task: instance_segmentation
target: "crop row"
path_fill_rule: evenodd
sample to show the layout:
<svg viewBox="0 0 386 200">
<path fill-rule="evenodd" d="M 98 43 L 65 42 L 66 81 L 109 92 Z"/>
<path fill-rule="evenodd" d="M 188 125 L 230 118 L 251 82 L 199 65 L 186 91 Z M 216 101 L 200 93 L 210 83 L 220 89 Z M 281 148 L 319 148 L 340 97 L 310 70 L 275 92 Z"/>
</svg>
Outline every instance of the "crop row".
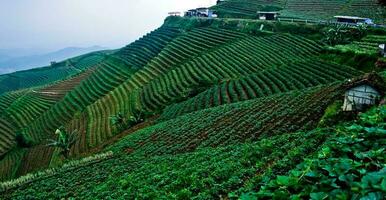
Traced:
<svg viewBox="0 0 386 200">
<path fill-rule="evenodd" d="M 116 54 L 118 56 L 122 59 L 123 62 L 127 62 L 127 65 L 134 68 L 141 68 L 145 65 L 155 56 L 161 51 L 163 47 L 177 36 L 181 32 L 176 28 L 162 27 L 156 30 L 155 30 L 134 42 L 123 48 L 119 50 Z"/>
<path fill-rule="evenodd" d="M 66 93 L 70 91 L 80 84 L 83 80 L 87 79 L 95 70 L 98 67 L 90 67 L 90 68 L 79 74 L 68 79 L 49 85 L 38 90 L 37 93 L 44 94 L 45 96 L 49 96 L 58 101 L 64 97 Z"/>
<path fill-rule="evenodd" d="M 180 65 L 193 59 L 203 52 L 209 51 L 220 46 L 243 37 L 244 35 L 236 32 L 210 28 L 197 28 L 181 35 L 171 42 L 153 59 L 144 67 L 133 75 L 130 79 L 110 93 L 106 96 L 100 99 L 92 105 L 87 108 L 88 119 L 93 119 L 89 121 L 86 140 L 87 139 L 88 146 L 93 147 L 116 134 L 116 129 L 111 124 L 109 117 L 118 113 L 118 112 L 122 112 L 128 117 L 132 112 L 135 107 L 138 107 L 137 102 L 137 90 L 145 85 L 150 81 L 170 71 Z M 84 129 L 80 127 L 76 129 Z"/>
<path fill-rule="evenodd" d="M 319 12 L 332 12 L 337 11 L 341 9 L 345 6 L 348 1 L 344 0 L 326 0 L 322 1 L 318 0 L 306 0 L 308 1 L 302 0 L 288 0 L 287 3 L 286 9 L 288 9 L 298 11 L 308 11 Z"/>
<path fill-rule="evenodd" d="M 266 0 L 233 0 L 231 1 L 225 1 L 213 7 L 214 10 L 218 13 L 220 17 L 234 17 L 251 18 L 255 18 L 257 13 L 255 13 L 263 7 L 263 6 L 268 4 L 272 5 L 283 6 L 285 1 L 281 0 L 276 0 L 272 1 Z"/>
<path fill-rule="evenodd" d="M 141 103 L 143 108 L 150 110 L 157 110 L 173 102 L 174 99 L 180 98 L 187 92 L 194 90 L 203 82 L 208 82 L 213 84 L 224 80 L 235 79 L 255 73 L 268 68 L 277 67 L 290 62 L 306 59 L 318 53 L 320 47 L 315 43 L 304 38 L 287 35 L 275 35 L 268 37 L 250 37 L 230 44 L 213 51 L 203 54 L 157 78 L 152 81 L 141 90 Z"/>
<path fill-rule="evenodd" d="M 27 132 L 35 142 L 45 141 L 45 138 L 53 138 L 53 132 L 59 127 L 80 119 L 75 116 L 84 116 L 79 114 L 84 109 L 90 104 L 113 89 L 123 82 L 135 72 L 135 67 L 127 64 L 131 61 L 128 58 L 127 62 L 122 62 L 121 52 L 119 51 L 115 54 L 105 56 L 103 62 L 99 62 L 93 71 L 85 72 L 79 76 L 57 84 L 42 89 L 37 92 L 44 94 L 52 93 L 61 93 L 62 96 L 63 90 L 72 89 L 70 92 L 66 93 L 66 96 L 43 114 L 30 123 L 27 128 Z M 40 162 L 41 159 L 33 153 L 27 153 L 23 160 L 23 165 L 21 168 L 21 174 L 29 172 L 42 167 L 46 167 L 49 163 L 51 153 L 45 153 L 48 157 Z M 153 45 L 149 47 L 137 45 L 137 50 L 150 51 L 154 54 L 157 54 L 156 49 L 162 49 Z M 82 139 L 74 147 L 84 149 L 86 140 Z M 152 44 L 151 36 L 140 39 L 141 43 L 146 43 L 141 40 L 151 40 L 148 43 Z M 81 138 L 87 134 L 78 128 Z M 87 122 L 81 121 L 82 126 L 87 126 Z M 131 57 L 135 57 L 134 53 L 135 49 L 132 49 Z M 48 151 L 48 148 L 42 147 L 41 151 Z M 166 42 L 160 44 L 165 46 Z M 133 43 L 134 47 L 138 42 Z M 75 60 L 72 65 L 76 65 Z M 67 126 L 71 128 L 71 123 Z M 75 149 L 72 152 L 76 151 L 81 152 Z M 158 34 L 156 31 L 154 34 Z"/>
<path fill-rule="evenodd" d="M 2 120 L 0 120 L 0 127 L 3 127 L 0 134 L 0 154 L 3 154 L 15 144 L 15 135 L 17 131 L 21 133 L 23 128 L 40 116 L 50 108 L 66 94 L 70 90 L 76 86 L 83 79 L 90 74 L 94 70 L 90 70 L 72 78 L 49 86 L 39 90 L 24 90 L 6 93 L 0 97 L 0 101 L 3 108 L 0 113 Z"/>
<path fill-rule="evenodd" d="M 347 67 L 329 63 L 322 61 L 309 60 L 307 61 L 302 61 L 278 68 L 269 69 L 237 80 L 228 81 L 219 85 L 214 86 L 192 98 L 191 98 L 184 102 L 172 105 L 166 108 L 161 116 L 161 119 L 170 119 L 183 114 L 199 110 L 235 102 L 258 98 L 288 91 L 303 89 L 329 83 L 354 77 L 360 74 L 357 70 Z"/>
<path fill-rule="evenodd" d="M 104 55 L 102 54 L 96 54 L 95 52 L 95 55 L 91 54 L 92 55 L 85 56 L 77 60 L 75 63 L 71 62 L 72 65 L 73 63 L 73 66 L 80 70 L 87 70 L 89 68 L 94 66 L 103 61 L 104 57 Z"/>
<path fill-rule="evenodd" d="M 0 160 L 0 181 L 8 180 L 9 179 L 14 177 L 16 173 L 21 161 L 24 154 L 24 150 L 19 150 L 14 150 L 10 152 L 6 155 Z"/>
<path fill-rule="evenodd" d="M 327 106 L 332 102 L 341 96 L 340 84 L 336 83 L 331 85 L 284 93 L 258 99 L 220 106 L 184 115 L 141 130 L 128 136 L 115 145 L 112 149 L 131 149 L 137 154 L 144 156 L 171 154 L 189 152 L 198 148 L 209 147 L 215 147 L 225 145 L 234 144 L 251 140 L 258 140 L 261 136 L 274 135 L 286 132 L 293 132 L 303 129 L 313 128 L 323 114 Z"/>
<path fill-rule="evenodd" d="M 49 96 L 45 96 L 44 94 L 35 93 L 37 92 L 33 91 L 21 97 L 11 104 L 4 112 L 12 121 L 16 128 L 20 129 L 26 126 L 38 116 L 50 108 L 56 101 Z"/>
<path fill-rule="evenodd" d="M 0 94 L 8 91 L 12 91 L 21 89 L 26 88 L 40 86 L 56 81 L 64 79 L 79 72 L 79 70 L 71 66 L 67 66 L 65 62 L 63 62 L 51 67 L 47 67 L 24 71 L 3 75 L 1 75 L 5 77 L 0 82 Z"/>
<path fill-rule="evenodd" d="M 23 95 L 28 91 L 26 90 L 19 90 L 21 91 L 10 92 L 4 93 L 0 95 L 0 114 L 7 108 L 17 99 Z"/>
<path fill-rule="evenodd" d="M 0 118 L 0 156 L 5 154 L 8 150 L 15 146 L 16 143 L 15 138 L 16 132 L 15 134 L 15 129 L 11 123 L 1 117 Z"/>
</svg>

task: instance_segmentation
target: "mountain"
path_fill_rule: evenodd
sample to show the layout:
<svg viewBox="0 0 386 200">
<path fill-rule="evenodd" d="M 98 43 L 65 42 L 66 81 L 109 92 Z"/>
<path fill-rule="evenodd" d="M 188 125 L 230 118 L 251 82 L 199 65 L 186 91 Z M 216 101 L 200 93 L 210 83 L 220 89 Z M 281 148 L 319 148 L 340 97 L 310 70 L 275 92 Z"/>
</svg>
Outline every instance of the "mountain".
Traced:
<svg viewBox="0 0 386 200">
<path fill-rule="evenodd" d="M 73 57 L 91 52 L 103 50 L 107 48 L 96 46 L 91 47 L 84 48 L 74 47 L 70 47 L 66 48 L 53 52 L 43 54 L 23 56 L 19 57 L 3 56 L 0 55 L 0 74 L 10 73 L 16 71 L 24 70 L 36 67 L 43 66 L 49 66 L 51 61 L 61 61 Z M 16 54 L 11 54 L 14 55 Z"/>
<path fill-rule="evenodd" d="M 378 44 L 386 40 L 386 28 L 357 26 L 353 24 L 340 24 L 318 23 L 333 13 L 333 8 L 340 12 L 355 13 L 360 9 L 379 6 L 372 0 L 361 1 L 283 0 L 222 0 L 215 7 L 219 18 L 185 17 L 171 16 L 165 19 L 163 25 L 124 47 L 116 50 L 95 52 L 68 59 L 50 66 L 0 75 L 0 181 L 0 199 L 383 199 L 386 194 L 385 186 L 386 146 L 386 98 L 386 59 L 379 53 Z M 286 20 L 257 20 L 256 11 L 268 8 L 281 10 Z M 289 18 L 297 13 L 304 18 Z M 304 21 L 312 16 L 316 21 Z M 306 12 L 311 7 L 316 12 Z"/>
</svg>

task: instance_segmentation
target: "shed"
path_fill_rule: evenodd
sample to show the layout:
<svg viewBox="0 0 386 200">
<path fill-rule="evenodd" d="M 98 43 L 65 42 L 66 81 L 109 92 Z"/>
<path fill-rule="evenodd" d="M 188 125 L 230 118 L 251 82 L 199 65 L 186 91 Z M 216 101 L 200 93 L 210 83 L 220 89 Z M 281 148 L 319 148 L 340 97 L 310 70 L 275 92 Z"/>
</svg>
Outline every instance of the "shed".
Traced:
<svg viewBox="0 0 386 200">
<path fill-rule="evenodd" d="M 197 16 L 197 10 L 195 9 L 191 9 L 187 11 L 186 10 L 185 15 L 187 17 L 192 17 Z"/>
<path fill-rule="evenodd" d="M 193 9 L 186 11 L 185 14 L 186 17 L 205 17 L 214 18 L 218 16 L 213 12 L 215 11 L 208 9 L 210 8 L 202 7 L 201 8 Z"/>
<path fill-rule="evenodd" d="M 379 47 L 379 51 L 382 56 L 386 57 L 386 44 L 380 44 Z"/>
<path fill-rule="evenodd" d="M 260 20 L 276 20 L 279 15 L 279 12 L 270 12 L 258 11 L 257 13 L 258 15 Z"/>
<path fill-rule="evenodd" d="M 202 8 L 197 8 L 197 16 L 200 17 L 212 17 L 213 11 L 208 8 L 204 7 L 200 7 Z"/>
<path fill-rule="evenodd" d="M 379 102 L 381 98 L 384 94 L 384 90 L 385 84 L 382 78 L 375 74 L 369 74 L 362 78 L 357 80 L 349 81 L 347 85 L 344 97 L 343 111 L 361 111 L 370 106 L 375 104 Z"/>
<path fill-rule="evenodd" d="M 365 18 L 354 16 L 334 16 L 335 19 L 336 17 L 337 22 L 346 23 L 356 24 L 360 23 L 369 24 L 373 24 L 372 20 L 369 18 Z"/>
</svg>

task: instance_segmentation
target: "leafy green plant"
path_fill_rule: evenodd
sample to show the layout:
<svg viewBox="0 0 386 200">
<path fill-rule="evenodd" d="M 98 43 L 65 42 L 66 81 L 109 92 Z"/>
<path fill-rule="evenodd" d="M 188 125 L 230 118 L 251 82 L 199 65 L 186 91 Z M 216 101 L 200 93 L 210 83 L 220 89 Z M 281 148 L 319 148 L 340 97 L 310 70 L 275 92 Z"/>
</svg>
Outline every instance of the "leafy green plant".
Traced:
<svg viewBox="0 0 386 200">
<path fill-rule="evenodd" d="M 137 109 L 133 111 L 131 116 L 129 117 L 128 122 L 129 126 L 131 126 L 135 125 L 144 121 L 145 114 L 140 110 Z"/>
<path fill-rule="evenodd" d="M 284 199 L 302 199 L 306 198 L 315 199 L 382 199 L 386 194 L 386 151 L 385 147 L 386 143 L 386 106 L 381 106 L 361 115 L 357 123 L 344 125 L 335 129 L 336 135 L 324 143 L 316 155 L 306 159 L 286 175 L 280 175 L 273 178 L 256 192 L 245 194 L 243 197 Z"/>
<path fill-rule="evenodd" d="M 334 46 L 338 44 L 346 44 L 354 40 L 359 40 L 366 35 L 367 31 L 367 27 L 365 25 L 351 26 L 344 24 L 337 24 L 339 25 L 331 26 L 323 30 L 323 34 L 324 36 L 323 41 L 329 45 Z"/>
<path fill-rule="evenodd" d="M 61 149 L 61 151 L 60 153 L 66 158 L 68 158 L 70 151 L 71 148 L 75 143 L 77 139 L 78 135 L 77 130 L 75 130 L 70 133 L 62 126 L 56 130 L 55 135 L 59 135 L 58 136 L 57 140 L 53 140 L 51 139 L 48 141 L 52 142 L 47 145 L 50 146 L 56 147 Z"/>
<path fill-rule="evenodd" d="M 123 113 L 119 112 L 116 115 L 110 116 L 110 120 L 113 125 L 117 127 L 118 127 L 118 129 L 122 130 L 126 125 L 126 121 L 127 121 Z"/>
</svg>

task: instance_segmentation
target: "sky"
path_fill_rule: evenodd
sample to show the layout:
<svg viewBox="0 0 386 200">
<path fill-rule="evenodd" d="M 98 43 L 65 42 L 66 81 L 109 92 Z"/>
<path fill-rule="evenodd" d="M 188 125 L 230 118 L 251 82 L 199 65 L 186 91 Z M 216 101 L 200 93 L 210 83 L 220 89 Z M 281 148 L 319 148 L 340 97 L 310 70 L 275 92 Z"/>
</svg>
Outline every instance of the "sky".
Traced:
<svg viewBox="0 0 386 200">
<path fill-rule="evenodd" d="M 110 48 L 119 48 L 124 46 L 162 25 L 162 24 L 169 11 L 184 11 L 191 8 L 214 5 L 217 0 L 0 0 L 0 49 L 13 49 L 17 48 L 28 49 L 46 49 L 55 50 L 70 46 L 83 47 L 98 45 Z"/>
</svg>

